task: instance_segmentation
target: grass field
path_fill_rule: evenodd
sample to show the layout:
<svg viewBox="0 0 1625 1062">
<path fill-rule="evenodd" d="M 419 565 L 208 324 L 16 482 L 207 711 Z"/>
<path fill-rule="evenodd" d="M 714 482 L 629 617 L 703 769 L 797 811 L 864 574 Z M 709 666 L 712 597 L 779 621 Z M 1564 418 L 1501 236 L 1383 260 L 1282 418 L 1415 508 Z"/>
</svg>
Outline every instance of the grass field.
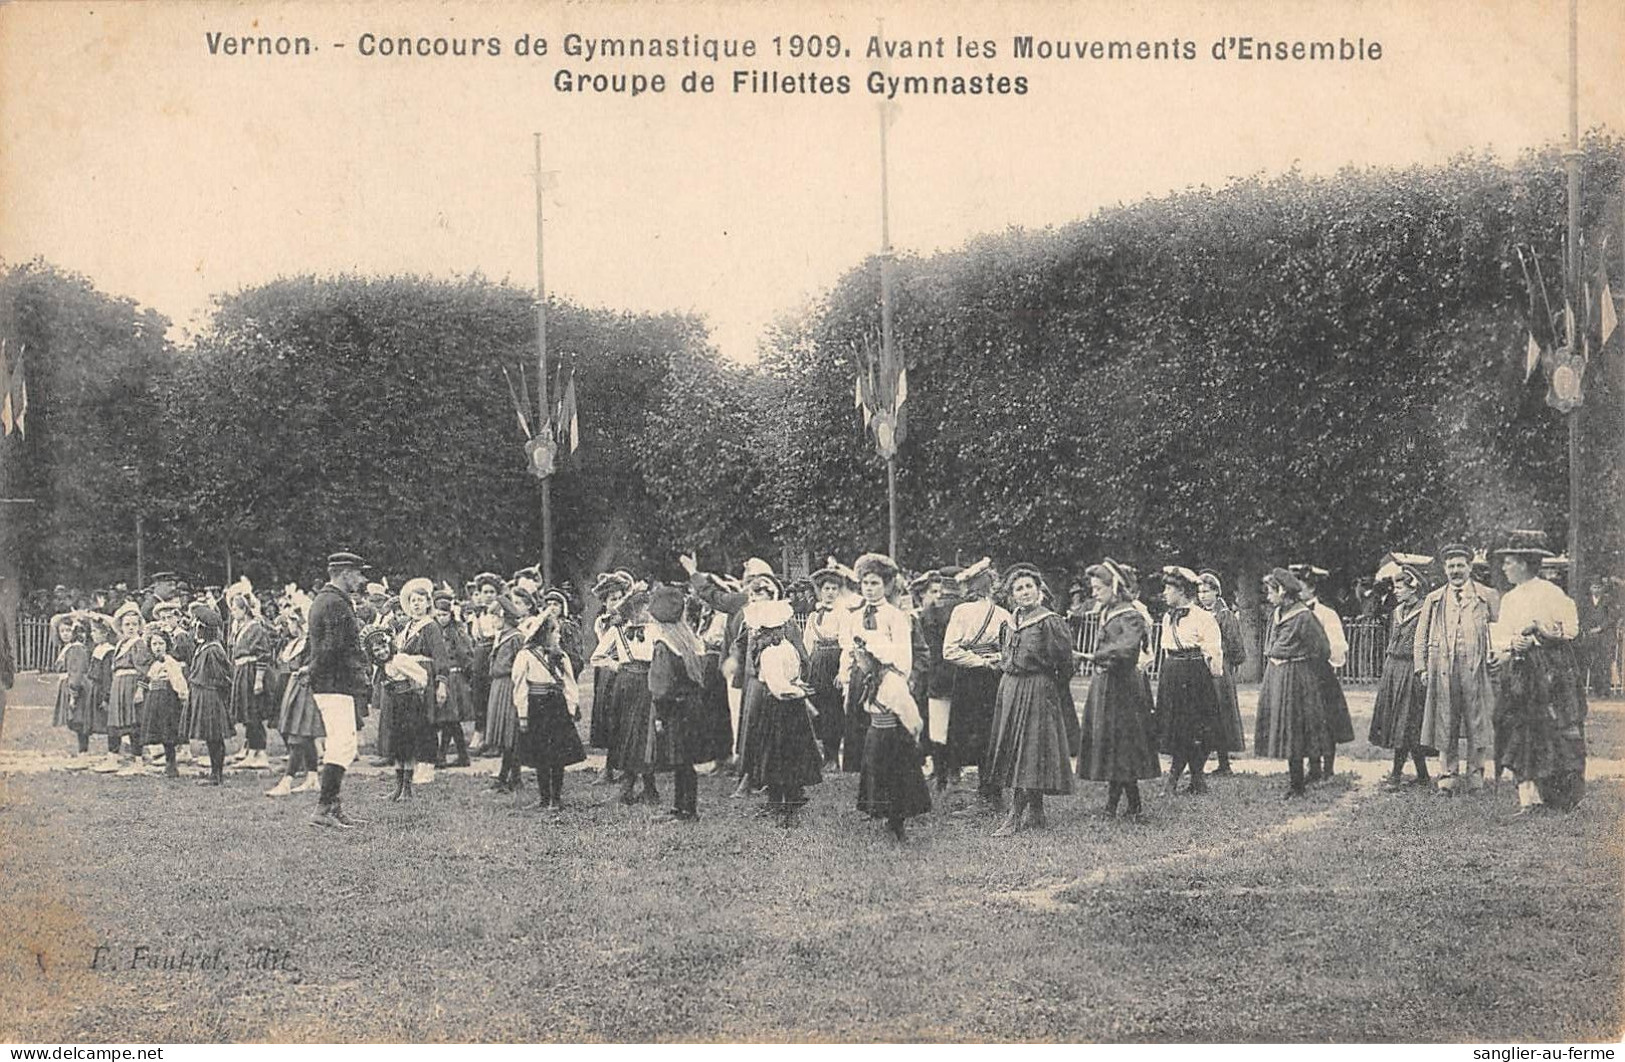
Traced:
<svg viewBox="0 0 1625 1062">
<path fill-rule="evenodd" d="M 356 773 L 346 784 L 346 809 L 370 821 L 352 833 L 308 828 L 311 799 L 265 800 L 265 775 L 231 774 L 224 789 L 54 771 L 0 775 L 0 1041 L 625 1040 L 1555 1041 L 1617 1039 L 1621 1033 L 1622 782 L 1600 777 L 1576 814 L 1516 822 L 1511 786 L 1454 801 L 1422 791 L 1378 792 L 1374 751 L 1356 744 L 1339 779 L 1302 801 L 1282 801 L 1281 765 L 1246 759 L 1205 798 L 1147 796 L 1147 824 L 1091 818 L 1104 786 L 1049 800 L 1050 828 L 994 840 L 989 820 L 934 811 L 900 848 L 854 810 L 855 778 L 834 777 L 812 791 L 813 803 L 788 830 L 753 815 L 759 800 L 729 800 L 724 779 L 702 779 L 699 824 L 652 824 L 648 810 L 611 804 L 585 771 L 566 776 L 567 813 L 555 821 L 483 792 L 486 778 L 448 771 L 413 804 L 389 805 L 386 777 Z M 66 745 L 43 711 L 12 711 L 0 749 L 11 761 Z M 1599 767 L 1621 758 L 1619 703 L 1595 706 L 1590 743 Z M 129 968 L 139 945 L 154 956 L 219 955 L 220 969 Z M 1354 694 L 1356 729 L 1363 734 L 1370 696 Z"/>
</svg>

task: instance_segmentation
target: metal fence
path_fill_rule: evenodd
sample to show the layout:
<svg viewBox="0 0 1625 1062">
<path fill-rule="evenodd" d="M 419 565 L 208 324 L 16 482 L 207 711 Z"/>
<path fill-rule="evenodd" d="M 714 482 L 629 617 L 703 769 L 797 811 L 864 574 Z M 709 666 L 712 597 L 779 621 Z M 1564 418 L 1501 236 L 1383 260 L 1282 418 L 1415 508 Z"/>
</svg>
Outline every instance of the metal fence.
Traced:
<svg viewBox="0 0 1625 1062">
<path fill-rule="evenodd" d="M 1344 682 L 1357 684 L 1374 683 L 1380 678 L 1387 641 L 1387 624 L 1381 620 L 1371 621 L 1346 621 L 1345 632 L 1349 645 L 1347 660 L 1337 673 Z M 1099 638 L 1100 618 L 1097 613 L 1082 617 L 1073 617 L 1070 621 L 1074 630 L 1074 648 L 1081 652 L 1093 652 Z M 1154 623 L 1150 630 L 1153 661 L 1147 672 L 1154 677 L 1159 673 L 1163 656 L 1161 645 L 1161 623 Z M 1261 635 L 1251 639 L 1248 646 L 1249 662 L 1255 668 L 1262 652 Z M 1079 674 L 1092 675 L 1095 669 L 1092 663 L 1080 663 Z"/>
<path fill-rule="evenodd" d="M 16 671 L 43 671 L 55 669 L 60 645 L 50 628 L 48 619 L 37 617 L 18 617 L 12 629 Z"/>
</svg>

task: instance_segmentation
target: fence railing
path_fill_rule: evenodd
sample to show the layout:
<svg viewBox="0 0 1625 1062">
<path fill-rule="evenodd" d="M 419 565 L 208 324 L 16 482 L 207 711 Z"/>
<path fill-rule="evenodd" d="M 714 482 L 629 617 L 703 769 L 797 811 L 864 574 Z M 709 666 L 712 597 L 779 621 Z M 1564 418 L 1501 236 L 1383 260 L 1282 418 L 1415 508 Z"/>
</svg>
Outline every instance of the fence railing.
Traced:
<svg viewBox="0 0 1625 1062">
<path fill-rule="evenodd" d="M 1374 683 L 1380 678 L 1387 641 L 1387 624 L 1383 621 L 1361 621 L 1346 622 L 1345 632 L 1349 645 L 1347 660 L 1337 674 L 1346 683 Z M 1093 614 L 1082 617 L 1073 617 L 1070 621 L 1074 630 L 1074 649 L 1080 652 L 1093 652 L 1100 634 L 1100 616 Z M 1157 623 L 1150 628 L 1151 649 L 1154 659 L 1147 671 L 1154 677 L 1159 674 L 1163 657 L 1161 643 L 1161 624 Z M 1248 647 L 1250 661 L 1256 664 L 1262 651 L 1261 639 L 1253 638 Z M 1092 675 L 1095 669 L 1093 663 L 1080 663 L 1079 674 Z"/>
<path fill-rule="evenodd" d="M 12 629 L 16 671 L 43 671 L 55 668 L 57 656 L 61 647 L 50 627 L 48 619 L 39 617 L 18 617 Z"/>
</svg>

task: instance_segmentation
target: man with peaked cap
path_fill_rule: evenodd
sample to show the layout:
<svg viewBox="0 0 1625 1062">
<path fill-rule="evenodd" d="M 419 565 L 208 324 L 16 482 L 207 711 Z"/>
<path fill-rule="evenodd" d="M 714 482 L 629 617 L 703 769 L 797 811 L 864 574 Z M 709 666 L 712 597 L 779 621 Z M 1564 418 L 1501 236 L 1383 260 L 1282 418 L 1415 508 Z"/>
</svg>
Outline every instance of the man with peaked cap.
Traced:
<svg viewBox="0 0 1625 1062">
<path fill-rule="evenodd" d="M 922 688 L 916 693 L 916 702 L 926 704 L 926 731 L 921 742 L 932 759 L 934 779 L 939 790 L 945 789 L 951 780 L 947 752 L 947 729 L 955 666 L 942 658 L 948 624 L 959 601 L 958 584 L 955 578 L 962 569 L 955 565 L 926 573 L 929 581 L 923 605 L 915 619 L 915 630 L 921 642 L 915 647 L 918 653 L 923 645 L 923 660 L 916 659 L 916 667 L 923 670 Z"/>
<path fill-rule="evenodd" d="M 351 552 L 337 552 L 328 556 L 328 579 L 311 604 L 307 635 L 310 654 L 309 687 L 321 716 L 326 736 L 318 808 L 310 823 L 319 826 L 349 828 L 357 824 L 343 814 L 340 796 L 343 774 L 356 755 L 356 725 L 355 692 L 362 683 L 363 658 L 361 654 L 360 627 L 350 597 L 366 583 L 362 558 Z"/>
<path fill-rule="evenodd" d="M 957 579 L 964 591 L 964 601 L 952 610 L 944 635 L 943 659 L 956 669 L 952 682 L 946 726 L 947 764 L 950 773 L 963 766 L 978 765 L 978 795 L 984 805 L 996 808 L 1003 799 L 999 788 L 987 781 L 986 761 L 1000 676 L 1002 637 L 1012 623 L 1011 614 L 993 599 L 995 579 L 990 558 L 984 557 L 958 574 Z"/>
<path fill-rule="evenodd" d="M 1449 796 L 1461 788 L 1482 789 L 1484 761 L 1494 750 L 1493 717 L 1496 690 L 1489 669 L 1490 627 L 1499 617 L 1500 596 L 1471 579 L 1473 552 L 1458 542 L 1440 550 L 1446 583 L 1426 596 L 1418 625 L 1414 653 L 1414 669 L 1426 686 L 1420 746 L 1440 749 L 1442 769 L 1437 791 Z M 1460 741 L 1466 744 L 1467 776 L 1463 779 L 1460 774 Z"/>
</svg>

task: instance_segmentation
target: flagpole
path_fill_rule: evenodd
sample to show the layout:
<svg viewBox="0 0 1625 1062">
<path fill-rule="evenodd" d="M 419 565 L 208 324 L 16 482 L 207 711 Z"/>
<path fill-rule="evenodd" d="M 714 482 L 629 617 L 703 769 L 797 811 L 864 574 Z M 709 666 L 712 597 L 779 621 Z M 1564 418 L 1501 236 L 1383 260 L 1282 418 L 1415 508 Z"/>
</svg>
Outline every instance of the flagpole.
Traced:
<svg viewBox="0 0 1625 1062">
<path fill-rule="evenodd" d="M 887 137 L 888 111 L 886 103 L 881 103 L 880 110 L 881 214 L 882 240 L 880 265 L 881 277 L 882 364 L 888 373 L 892 365 L 893 329 L 891 290 L 892 250 L 889 234 L 889 199 Z M 886 459 L 889 526 L 889 553 L 894 561 L 900 564 L 896 458 L 895 449 Z M 894 413 L 897 409 L 895 391 L 890 397 Z"/>
<path fill-rule="evenodd" d="M 547 397 L 548 385 L 546 327 L 546 293 L 543 268 L 543 208 L 544 186 L 541 159 L 540 134 L 534 133 L 536 216 L 537 322 L 538 372 L 537 415 L 537 431 L 550 433 L 544 438 L 551 442 L 553 428 L 548 409 Z M 544 586 L 553 586 L 552 570 L 553 536 L 551 520 L 550 489 L 550 473 L 541 477 L 541 498 L 543 533 L 542 575 Z"/>
<path fill-rule="evenodd" d="M 1578 65 L 1578 0 L 1569 0 L 1569 147 L 1563 154 L 1567 180 L 1567 255 L 1565 284 L 1565 306 L 1573 306 L 1578 292 L 1581 261 L 1579 242 L 1580 220 L 1580 165 L 1582 157 L 1579 140 Z M 1569 474 L 1569 511 L 1567 553 L 1569 557 L 1568 588 L 1571 595 L 1578 597 L 1582 576 L 1581 535 L 1582 475 L 1579 420 L 1583 403 L 1577 405 L 1566 415 Z M 1567 336 L 1569 343 L 1578 343 L 1579 336 Z"/>
</svg>

